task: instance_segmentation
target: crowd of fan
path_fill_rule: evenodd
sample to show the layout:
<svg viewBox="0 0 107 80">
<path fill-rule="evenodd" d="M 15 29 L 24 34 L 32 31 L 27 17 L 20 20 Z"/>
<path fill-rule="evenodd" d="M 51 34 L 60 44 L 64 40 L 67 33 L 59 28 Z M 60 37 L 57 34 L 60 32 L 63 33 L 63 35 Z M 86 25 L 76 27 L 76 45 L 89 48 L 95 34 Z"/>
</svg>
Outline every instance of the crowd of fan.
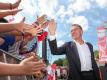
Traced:
<svg viewBox="0 0 107 80">
<path fill-rule="evenodd" d="M 10 53 L 15 56 L 19 56 L 19 53 L 23 53 L 27 49 L 26 47 L 27 43 L 39 35 L 40 35 L 39 32 L 40 34 L 43 30 L 43 27 L 47 25 L 44 23 L 43 25 L 39 26 L 36 24 L 31 25 L 24 23 L 24 20 L 26 19 L 21 19 L 23 20 L 17 23 L 8 23 L 8 21 L 2 17 L 5 17 L 9 15 L 14 15 L 23 10 L 21 9 L 17 9 L 17 8 L 19 5 L 21 1 L 22 0 L 17 0 L 14 4 L 8 3 L 0 3 L 0 10 L 1 8 L 0 15 L 0 49 L 1 49 L 9 53 Z M 0 62 L 0 75 L 34 75 L 39 73 L 37 72 L 39 72 L 43 69 L 44 69 L 46 65 L 40 60 L 38 58 L 35 54 L 35 52 L 29 52 L 31 53 L 24 54 L 21 58 L 23 58 L 23 56 L 25 57 L 24 58 L 19 64 L 12 64 Z M 41 18 L 37 19 L 37 23 L 42 23 L 44 20 L 43 15 Z"/>
</svg>

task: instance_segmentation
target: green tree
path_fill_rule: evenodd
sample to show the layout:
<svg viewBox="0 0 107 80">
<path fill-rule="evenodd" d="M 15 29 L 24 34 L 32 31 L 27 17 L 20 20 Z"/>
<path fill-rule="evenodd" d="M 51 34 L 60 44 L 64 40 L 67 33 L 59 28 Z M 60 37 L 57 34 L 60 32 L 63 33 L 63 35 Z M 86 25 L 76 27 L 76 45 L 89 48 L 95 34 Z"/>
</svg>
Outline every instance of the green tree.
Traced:
<svg viewBox="0 0 107 80">
<path fill-rule="evenodd" d="M 68 66 L 68 61 L 66 57 L 64 60 L 63 58 L 63 66 Z"/>
<path fill-rule="evenodd" d="M 94 52 L 95 59 L 98 60 L 99 58 L 99 52 L 100 51 L 96 50 Z"/>
<path fill-rule="evenodd" d="M 54 60 L 54 64 L 56 64 L 58 66 L 63 66 L 63 59 L 59 59 L 55 61 Z"/>
<path fill-rule="evenodd" d="M 56 64 L 58 66 L 67 66 L 68 64 L 68 62 L 66 58 L 62 58 L 64 59 L 59 59 L 55 61 L 54 60 L 54 64 Z"/>
</svg>

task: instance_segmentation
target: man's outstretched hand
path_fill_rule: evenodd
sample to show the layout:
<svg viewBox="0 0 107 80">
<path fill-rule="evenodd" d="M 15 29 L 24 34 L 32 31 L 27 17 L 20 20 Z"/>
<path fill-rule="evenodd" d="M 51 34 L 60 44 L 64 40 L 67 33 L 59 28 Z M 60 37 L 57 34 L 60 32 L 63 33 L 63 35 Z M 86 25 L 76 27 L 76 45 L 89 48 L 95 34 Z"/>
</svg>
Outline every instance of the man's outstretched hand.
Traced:
<svg viewBox="0 0 107 80">
<path fill-rule="evenodd" d="M 55 35 L 56 31 L 56 23 L 54 19 L 53 19 L 51 20 L 50 20 L 48 24 L 48 28 L 50 35 Z"/>
</svg>

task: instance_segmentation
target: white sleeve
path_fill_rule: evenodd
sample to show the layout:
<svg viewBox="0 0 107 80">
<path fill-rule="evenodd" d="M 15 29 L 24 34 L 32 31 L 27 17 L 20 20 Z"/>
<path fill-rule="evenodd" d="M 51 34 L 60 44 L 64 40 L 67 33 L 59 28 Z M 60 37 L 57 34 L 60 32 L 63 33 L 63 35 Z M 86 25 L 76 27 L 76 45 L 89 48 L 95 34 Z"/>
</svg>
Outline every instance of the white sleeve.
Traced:
<svg viewBox="0 0 107 80">
<path fill-rule="evenodd" d="M 50 35 L 48 36 L 50 41 L 55 40 L 56 36 L 55 38 L 55 35 Z"/>
</svg>

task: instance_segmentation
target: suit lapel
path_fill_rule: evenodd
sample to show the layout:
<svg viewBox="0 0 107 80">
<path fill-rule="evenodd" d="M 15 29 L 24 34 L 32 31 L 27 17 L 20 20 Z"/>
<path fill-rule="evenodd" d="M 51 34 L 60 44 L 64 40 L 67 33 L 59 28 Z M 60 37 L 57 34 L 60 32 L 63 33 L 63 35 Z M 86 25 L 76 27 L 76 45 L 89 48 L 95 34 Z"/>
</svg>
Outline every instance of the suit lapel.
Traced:
<svg viewBox="0 0 107 80">
<path fill-rule="evenodd" d="M 91 55 L 92 57 L 92 53 L 93 51 L 88 42 L 85 43 L 88 45 Z"/>
<path fill-rule="evenodd" d="M 79 70 L 80 71 L 81 71 L 81 67 L 80 60 L 77 48 L 76 44 L 74 42 L 71 44 L 71 48 L 73 49 L 71 49 L 73 53 L 73 57 L 75 61 L 75 63 L 77 66 Z"/>
<path fill-rule="evenodd" d="M 94 59 L 94 55 L 93 50 L 88 42 L 85 43 L 88 45 L 91 55 L 91 62 L 93 57 Z M 92 65 L 93 65 L 93 64 L 92 63 Z"/>
</svg>

